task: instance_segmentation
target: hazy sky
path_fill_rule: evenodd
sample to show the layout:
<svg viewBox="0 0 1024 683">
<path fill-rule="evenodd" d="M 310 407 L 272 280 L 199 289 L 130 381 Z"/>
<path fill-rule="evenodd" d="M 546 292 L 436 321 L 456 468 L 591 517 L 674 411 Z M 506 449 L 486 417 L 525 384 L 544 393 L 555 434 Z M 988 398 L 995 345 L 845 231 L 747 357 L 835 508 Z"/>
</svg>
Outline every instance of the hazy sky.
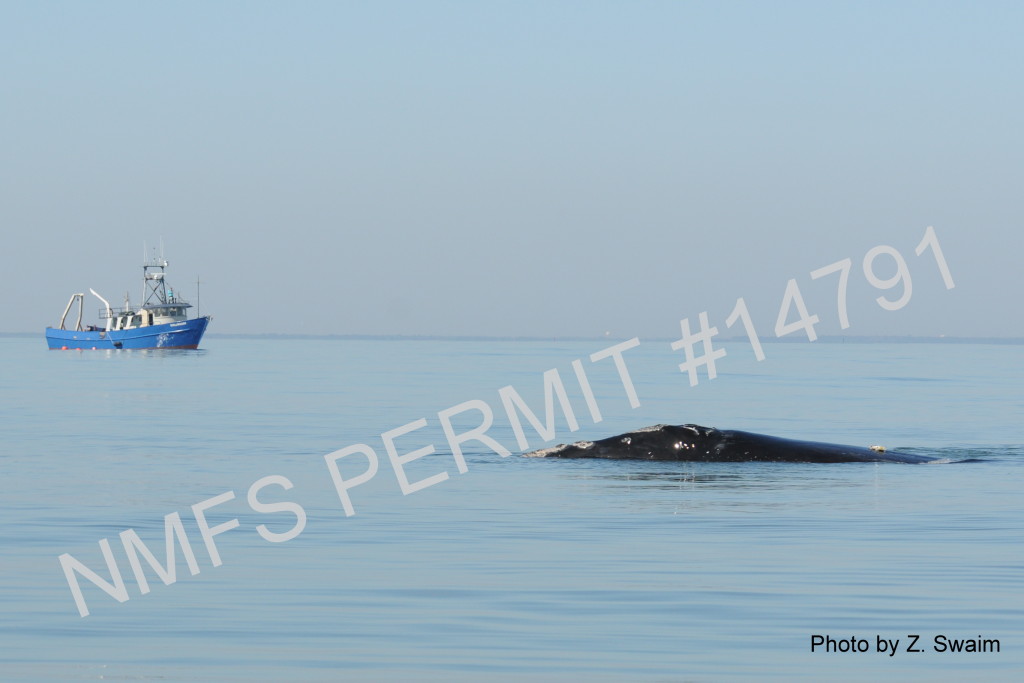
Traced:
<svg viewBox="0 0 1024 683">
<path fill-rule="evenodd" d="M 0 6 L 0 276 L 6 297 L 0 332 L 39 331 L 56 323 L 70 294 L 92 287 L 117 304 L 126 290 L 138 299 L 144 243 L 164 241 L 171 282 L 190 297 L 200 277 L 202 312 L 215 315 L 210 332 L 280 333 L 670 337 L 703 310 L 722 331 L 738 297 L 744 297 L 760 337 L 771 337 L 788 279 L 795 278 L 821 334 L 1024 336 L 1020 299 L 1024 289 L 1024 5 L 1013 2 L 421 2 L 3 2 Z M 883 311 L 860 266 L 868 250 L 886 243 L 904 256 L 914 288 L 904 309 Z M 850 257 L 848 330 L 839 328 L 835 274 L 812 281 L 810 271 Z M 931 251 L 913 253 L 928 226 L 933 226 L 957 287 L 947 291 Z M 894 257 L 882 254 L 874 263 L 879 279 L 895 273 Z M 100 303 L 89 297 L 89 321 Z M 883 294 L 898 300 L 901 285 Z"/>
</svg>

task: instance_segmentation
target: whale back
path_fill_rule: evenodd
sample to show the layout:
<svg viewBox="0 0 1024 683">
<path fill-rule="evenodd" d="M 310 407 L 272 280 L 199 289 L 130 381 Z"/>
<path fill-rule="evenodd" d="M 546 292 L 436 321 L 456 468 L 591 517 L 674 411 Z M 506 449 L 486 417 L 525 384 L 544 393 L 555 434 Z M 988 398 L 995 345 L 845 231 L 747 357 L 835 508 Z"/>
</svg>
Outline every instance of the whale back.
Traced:
<svg viewBox="0 0 1024 683">
<path fill-rule="evenodd" d="M 587 458 L 674 461 L 744 462 L 748 461 L 836 463 L 843 462 L 886 462 L 925 463 L 937 460 L 933 457 L 890 451 L 877 447 L 862 447 L 791 439 L 735 430 L 722 430 L 693 424 L 673 425 L 660 424 L 595 441 L 583 441 L 525 453 L 526 457 Z"/>
</svg>

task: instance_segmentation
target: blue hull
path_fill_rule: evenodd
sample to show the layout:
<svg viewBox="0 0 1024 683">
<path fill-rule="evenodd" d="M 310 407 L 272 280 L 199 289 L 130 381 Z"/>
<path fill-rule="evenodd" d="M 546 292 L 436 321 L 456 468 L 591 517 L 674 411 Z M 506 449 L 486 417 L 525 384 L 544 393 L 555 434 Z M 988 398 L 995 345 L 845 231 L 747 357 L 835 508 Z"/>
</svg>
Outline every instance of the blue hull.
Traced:
<svg viewBox="0 0 1024 683">
<path fill-rule="evenodd" d="M 156 348 L 175 349 L 197 349 L 210 319 L 206 316 L 181 322 L 121 330 L 101 331 L 80 331 L 46 328 L 46 339 L 50 349 L 152 349 Z"/>
</svg>

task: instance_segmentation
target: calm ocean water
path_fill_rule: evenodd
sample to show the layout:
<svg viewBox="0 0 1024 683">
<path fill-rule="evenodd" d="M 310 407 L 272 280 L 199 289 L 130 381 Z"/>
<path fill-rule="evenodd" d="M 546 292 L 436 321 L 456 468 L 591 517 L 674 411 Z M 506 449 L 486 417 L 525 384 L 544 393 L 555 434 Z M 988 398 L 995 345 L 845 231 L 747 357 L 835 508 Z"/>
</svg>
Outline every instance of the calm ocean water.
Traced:
<svg viewBox="0 0 1024 683">
<path fill-rule="evenodd" d="M 0 680 L 9 681 L 161 680 L 165 681 L 510 680 L 713 681 L 739 679 L 1017 680 L 1024 667 L 1024 436 L 1024 347 L 958 344 L 771 344 L 759 363 L 745 344 L 728 344 L 716 378 L 691 387 L 668 343 L 644 340 L 623 354 L 640 406 L 632 407 L 612 358 L 591 362 L 590 355 L 615 343 L 231 339 L 212 336 L 198 352 L 49 352 L 41 338 L 1 337 L 0 464 L 3 474 L 0 592 Z M 942 455 L 953 462 L 938 465 L 588 462 L 499 457 L 478 441 L 465 443 L 468 472 L 460 475 L 437 414 L 464 401 L 481 400 L 495 413 L 488 435 L 519 452 L 497 390 L 510 384 L 543 419 L 542 373 L 554 367 L 565 382 L 580 429 L 572 434 L 556 410 L 557 442 L 597 438 L 651 424 L 688 422 L 808 439 L 905 448 Z M 150 592 L 141 594 L 118 534 L 131 528 L 165 566 L 164 516 L 179 512 L 200 572 L 192 576 L 179 549 L 176 582 L 166 586 L 143 559 Z M 323 456 L 355 443 L 370 446 L 380 459 L 375 477 L 350 489 L 355 516 L 346 516 Z M 109 582 L 100 540 L 108 538 L 129 598 L 121 604 L 87 579 L 79 579 L 90 616 L 81 617 L 58 558 L 66 552 Z M 246 501 L 250 485 L 271 474 L 286 477 L 294 487 L 266 486 L 258 498 L 301 505 L 307 524 L 295 538 L 275 544 L 262 538 L 256 525 L 282 535 L 297 525 L 292 512 L 258 513 Z M 426 424 L 394 439 L 400 456 L 430 445 L 436 450 L 403 468 L 413 484 L 447 471 L 448 479 L 404 496 L 380 435 L 423 418 Z M 205 511 L 211 528 L 237 518 L 239 526 L 212 537 L 222 564 L 214 566 L 191 507 L 230 490 L 235 497 Z M 934 651 L 934 637 L 999 641 L 999 652 L 953 654 Z M 811 651 L 813 635 L 867 641 L 868 652 Z M 595 425 L 572 369 L 580 358 L 603 419 Z M 356 453 L 337 461 L 346 481 L 366 470 L 368 457 Z M 454 423 L 460 433 L 479 425 L 482 413 L 467 410 Z M 900 641 L 895 656 L 877 652 L 878 638 Z M 531 449 L 545 444 L 524 420 Z"/>
</svg>

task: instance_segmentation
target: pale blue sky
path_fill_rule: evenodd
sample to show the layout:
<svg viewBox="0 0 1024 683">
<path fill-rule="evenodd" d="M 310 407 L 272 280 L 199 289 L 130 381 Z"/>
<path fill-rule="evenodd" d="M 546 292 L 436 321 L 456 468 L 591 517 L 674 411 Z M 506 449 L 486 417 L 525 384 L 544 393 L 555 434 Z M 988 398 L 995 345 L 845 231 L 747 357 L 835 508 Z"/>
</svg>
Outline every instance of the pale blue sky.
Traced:
<svg viewBox="0 0 1024 683">
<path fill-rule="evenodd" d="M 1024 10 L 1019 3 L 624 2 L 122 3 L 5 2 L 0 5 L 0 278 L 7 298 L 1 332 L 35 332 L 57 321 L 70 293 L 92 287 L 115 302 L 128 290 L 137 298 L 143 245 L 164 238 L 172 283 L 189 296 L 200 276 L 203 312 L 216 316 L 210 332 L 280 333 L 667 337 L 679 334 L 679 318 L 705 312 L 722 330 L 738 296 L 745 298 L 761 337 L 771 337 L 787 280 L 795 277 L 823 334 L 839 334 L 834 276 L 811 281 L 810 271 L 850 256 L 849 335 L 1024 336 L 1020 312 L 1024 161 Z M 906 257 L 914 284 L 911 302 L 900 311 L 882 311 L 859 266 L 867 250 L 890 243 Z M 934 225 L 957 287 L 947 292 L 932 258 L 913 254 L 928 225 Z M 880 277 L 891 274 L 891 261 L 878 260 Z"/>
</svg>

